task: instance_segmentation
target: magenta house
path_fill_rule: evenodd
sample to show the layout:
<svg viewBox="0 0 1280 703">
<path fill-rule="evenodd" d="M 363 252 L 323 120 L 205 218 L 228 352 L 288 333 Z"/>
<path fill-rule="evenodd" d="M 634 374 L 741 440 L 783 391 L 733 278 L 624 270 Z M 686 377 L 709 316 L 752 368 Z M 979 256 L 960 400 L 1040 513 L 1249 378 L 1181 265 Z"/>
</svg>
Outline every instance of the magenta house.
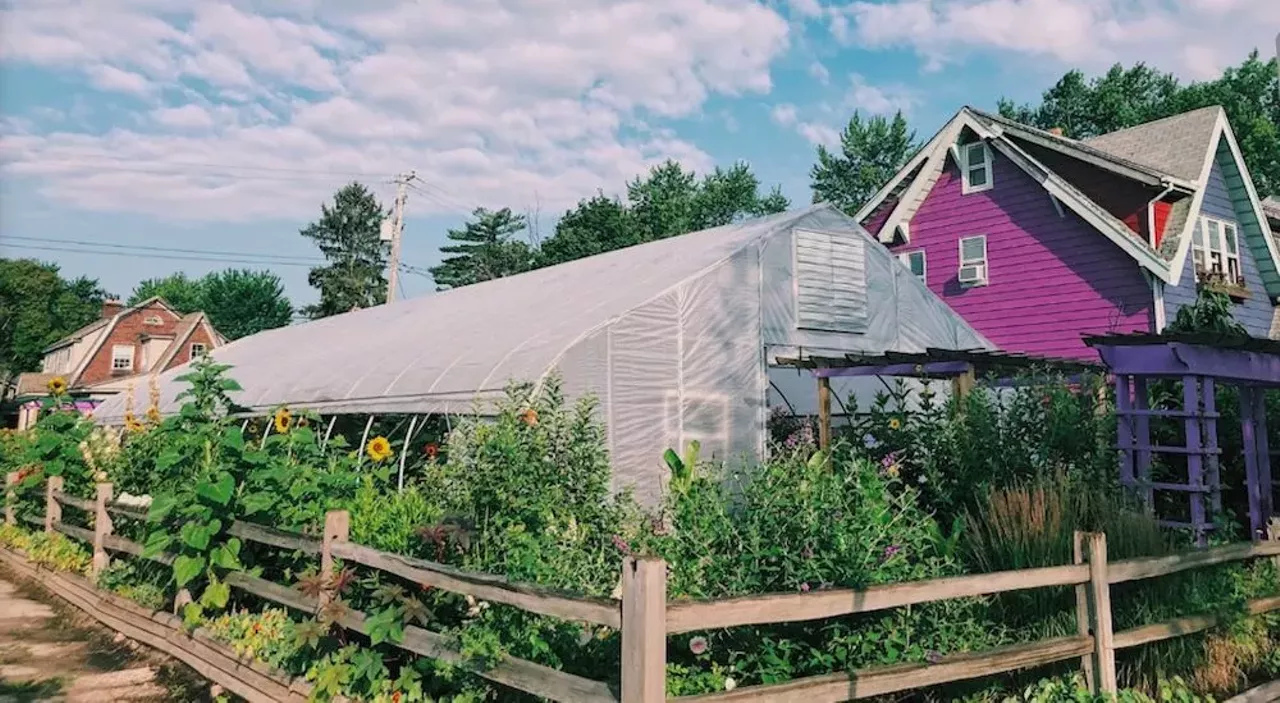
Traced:
<svg viewBox="0 0 1280 703">
<path fill-rule="evenodd" d="M 962 109 L 856 214 L 856 218 L 937 294 L 981 333 L 1003 350 L 1069 358 L 1094 356 L 1081 340 L 1081 334 L 1162 330 L 1182 306 L 1195 300 L 1198 286 L 1214 286 L 1232 296 L 1235 317 L 1255 336 L 1272 336 L 1280 287 L 1280 260 L 1261 204 L 1223 110 L 1213 106 L 1086 140 L 1074 140 L 967 107 Z"/>
</svg>

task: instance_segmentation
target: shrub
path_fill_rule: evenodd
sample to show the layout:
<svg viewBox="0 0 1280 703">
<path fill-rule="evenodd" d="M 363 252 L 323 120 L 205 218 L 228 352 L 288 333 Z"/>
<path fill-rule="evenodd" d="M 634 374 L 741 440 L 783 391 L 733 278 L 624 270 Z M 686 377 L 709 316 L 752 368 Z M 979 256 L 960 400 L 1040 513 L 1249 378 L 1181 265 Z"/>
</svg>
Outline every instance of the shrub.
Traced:
<svg viewBox="0 0 1280 703">
<path fill-rule="evenodd" d="M 84 547 L 59 533 L 37 532 L 30 537 L 27 552 L 28 559 L 37 564 L 53 570 L 84 574 L 88 572 L 91 562 L 91 555 Z"/>
<path fill-rule="evenodd" d="M 16 525 L 0 525 L 0 546 L 17 550 L 28 551 L 30 543 L 30 533 L 26 530 Z"/>
</svg>

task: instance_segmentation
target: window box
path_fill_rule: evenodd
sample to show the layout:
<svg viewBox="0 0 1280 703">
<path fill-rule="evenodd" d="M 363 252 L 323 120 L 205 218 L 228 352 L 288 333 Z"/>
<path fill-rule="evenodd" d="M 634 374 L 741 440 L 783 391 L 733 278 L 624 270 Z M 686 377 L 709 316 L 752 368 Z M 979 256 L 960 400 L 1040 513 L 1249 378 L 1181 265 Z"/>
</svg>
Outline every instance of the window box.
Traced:
<svg viewBox="0 0 1280 703">
<path fill-rule="evenodd" d="M 1238 276 L 1233 279 L 1219 271 L 1212 271 L 1197 267 L 1196 272 L 1196 278 L 1200 286 L 1204 289 L 1225 294 L 1238 303 L 1252 298 L 1251 294 L 1242 276 Z"/>
</svg>

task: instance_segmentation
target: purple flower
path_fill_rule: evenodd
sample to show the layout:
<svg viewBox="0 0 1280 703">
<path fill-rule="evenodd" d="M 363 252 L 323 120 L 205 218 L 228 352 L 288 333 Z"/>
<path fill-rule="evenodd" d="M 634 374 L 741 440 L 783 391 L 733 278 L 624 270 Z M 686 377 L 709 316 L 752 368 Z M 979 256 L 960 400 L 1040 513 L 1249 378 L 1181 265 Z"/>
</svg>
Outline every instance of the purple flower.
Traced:
<svg viewBox="0 0 1280 703">
<path fill-rule="evenodd" d="M 883 558 L 887 560 L 898 554 L 901 550 L 901 547 L 897 545 L 889 545 L 884 549 Z"/>
<path fill-rule="evenodd" d="M 810 591 L 809 583 L 805 582 L 800 584 L 799 589 L 802 593 L 806 593 Z"/>
<path fill-rule="evenodd" d="M 879 441 L 871 434 L 868 434 L 863 437 L 864 442 L 864 446 L 869 449 L 873 449 L 879 445 Z"/>
<path fill-rule="evenodd" d="M 631 548 L 627 541 L 618 535 L 613 535 L 612 540 L 614 545 L 621 553 L 628 555 L 631 553 Z"/>
<path fill-rule="evenodd" d="M 943 660 L 943 656 L 939 651 L 929 650 L 925 656 L 926 661 L 931 664 L 938 664 Z"/>
<path fill-rule="evenodd" d="M 884 468 L 888 468 L 898 463 L 898 457 L 897 452 L 891 452 L 882 458 L 881 463 Z"/>
<path fill-rule="evenodd" d="M 689 646 L 690 651 L 695 655 L 700 655 L 707 651 L 708 647 L 709 647 L 707 639 L 704 637 L 699 636 L 690 639 Z"/>
</svg>

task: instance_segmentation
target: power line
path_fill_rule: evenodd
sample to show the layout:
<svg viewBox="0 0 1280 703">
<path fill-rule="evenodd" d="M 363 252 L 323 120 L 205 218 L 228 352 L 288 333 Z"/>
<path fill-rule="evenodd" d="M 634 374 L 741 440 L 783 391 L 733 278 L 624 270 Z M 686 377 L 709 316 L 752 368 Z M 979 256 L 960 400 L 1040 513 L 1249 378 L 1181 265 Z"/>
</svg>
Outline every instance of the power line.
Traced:
<svg viewBox="0 0 1280 703">
<path fill-rule="evenodd" d="M 12 235 L 6 235 L 5 240 L 18 240 L 42 243 L 48 242 L 115 249 L 165 252 L 222 256 L 251 256 L 255 258 L 264 258 L 279 259 L 283 262 L 315 264 L 326 263 L 323 259 L 310 258 L 295 256 L 260 253 L 195 249 L 164 247 L 118 243 L 114 242 L 99 242 L 43 237 L 42 238 Z"/>
<path fill-rule="evenodd" d="M 163 254 L 157 253 L 151 254 L 126 251 L 85 251 L 81 249 L 62 247 L 27 244 L 10 245 L 18 249 L 23 249 L 99 255 L 117 256 L 146 259 L 162 259 L 251 265 L 268 266 L 290 266 L 310 268 L 316 264 L 310 263 L 241 258 L 213 258 L 206 256 L 190 256 L 175 254 Z M 253 256 L 249 254 L 236 254 L 241 257 Z"/>
</svg>

